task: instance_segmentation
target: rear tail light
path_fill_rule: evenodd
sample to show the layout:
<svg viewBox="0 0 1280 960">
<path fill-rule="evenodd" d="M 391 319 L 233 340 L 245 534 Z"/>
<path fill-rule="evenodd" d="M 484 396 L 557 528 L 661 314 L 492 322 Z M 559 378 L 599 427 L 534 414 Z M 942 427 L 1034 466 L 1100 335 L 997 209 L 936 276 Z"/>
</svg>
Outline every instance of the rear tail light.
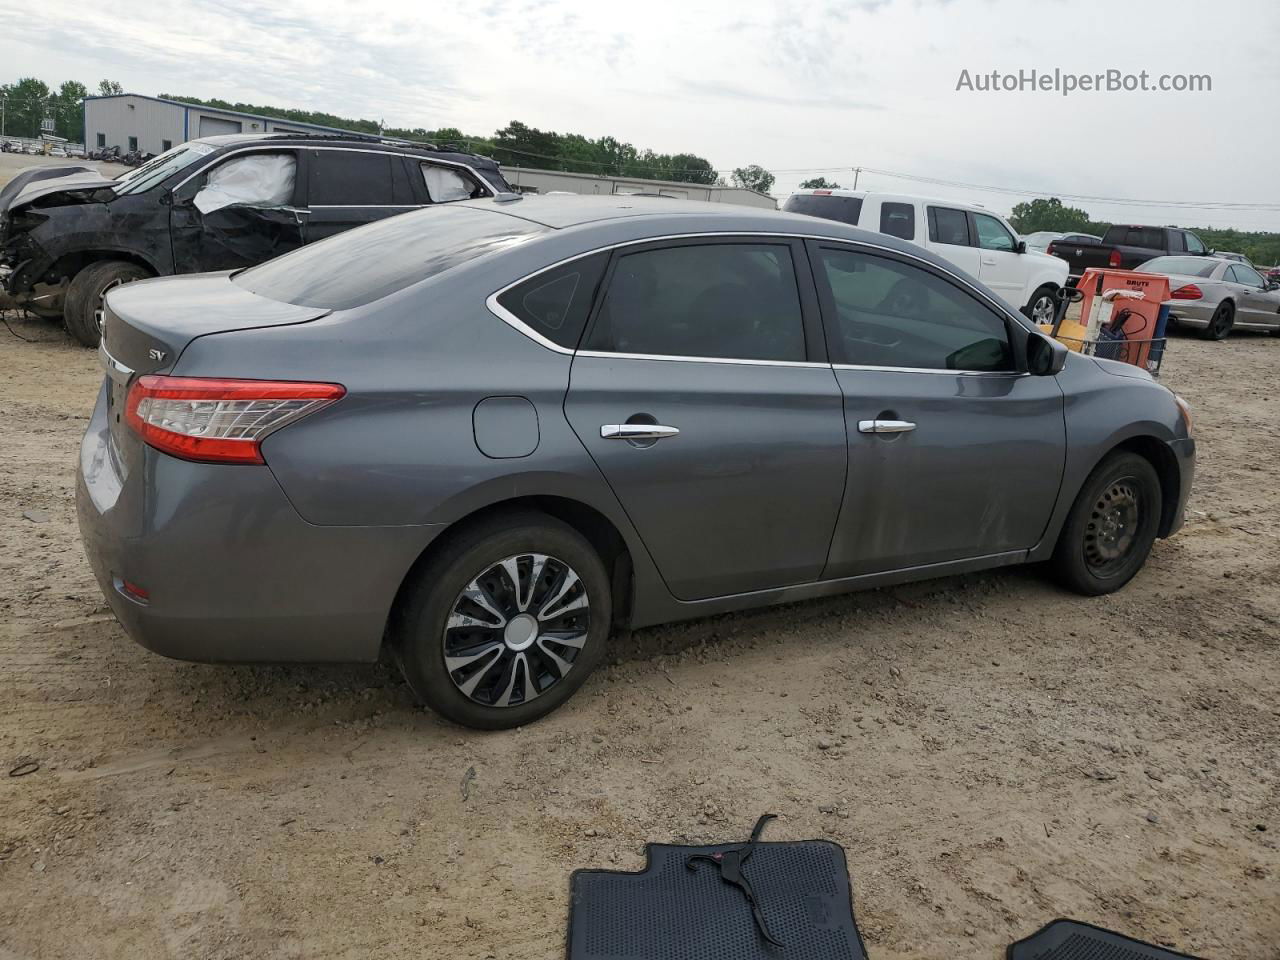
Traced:
<svg viewBox="0 0 1280 960">
<path fill-rule="evenodd" d="M 340 384 L 279 381 L 237 380 L 150 375 L 139 378 L 130 389 L 126 406 L 126 420 L 148 445 L 181 459 L 218 463 L 263 463 L 260 444 L 267 435 L 340 399 L 346 392 Z"/>
<path fill-rule="evenodd" d="M 1050 241 L 1046 248 L 1046 254 L 1051 255 L 1055 255 L 1056 251 L 1055 242 Z"/>
<path fill-rule="evenodd" d="M 814 195 L 828 196 L 832 194 L 832 191 L 828 189 L 815 189 L 812 194 Z"/>
<path fill-rule="evenodd" d="M 1113 249 L 1110 254 L 1108 262 L 1110 268 L 1113 268 L 1117 269 L 1121 267 L 1121 253 L 1117 250 Z"/>
<path fill-rule="evenodd" d="M 1203 294 L 1201 289 L 1196 284 L 1187 284 L 1172 291 L 1171 298 L 1178 300 L 1197 300 L 1202 298 Z"/>
</svg>

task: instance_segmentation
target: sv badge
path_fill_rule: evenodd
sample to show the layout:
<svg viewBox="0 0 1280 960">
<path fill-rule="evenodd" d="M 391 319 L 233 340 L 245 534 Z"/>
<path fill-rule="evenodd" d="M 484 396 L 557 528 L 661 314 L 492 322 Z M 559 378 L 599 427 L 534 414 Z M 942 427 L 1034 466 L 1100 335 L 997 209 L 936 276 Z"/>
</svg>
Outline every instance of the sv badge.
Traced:
<svg viewBox="0 0 1280 960">
<path fill-rule="evenodd" d="M 152 348 L 148 350 L 148 355 L 151 360 L 158 362 L 162 362 L 167 355 L 166 352 L 156 348 Z"/>
</svg>

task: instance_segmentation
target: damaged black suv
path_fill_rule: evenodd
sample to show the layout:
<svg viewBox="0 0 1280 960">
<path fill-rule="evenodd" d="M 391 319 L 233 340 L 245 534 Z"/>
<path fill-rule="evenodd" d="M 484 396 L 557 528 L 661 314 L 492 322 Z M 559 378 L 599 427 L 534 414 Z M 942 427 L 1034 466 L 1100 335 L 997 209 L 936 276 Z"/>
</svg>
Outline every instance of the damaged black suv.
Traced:
<svg viewBox="0 0 1280 960">
<path fill-rule="evenodd" d="M 299 246 L 369 222 L 435 203 L 497 195 L 511 190 L 493 159 L 421 144 L 343 135 L 268 134 L 216 136 L 186 142 L 112 181 L 87 166 L 38 167 L 22 172 L 0 191 L 0 307 L 21 307 L 48 318 L 63 317 L 70 333 L 86 346 L 98 345 L 103 295 L 113 286 L 147 277 L 232 269 L 258 264 Z"/>
</svg>

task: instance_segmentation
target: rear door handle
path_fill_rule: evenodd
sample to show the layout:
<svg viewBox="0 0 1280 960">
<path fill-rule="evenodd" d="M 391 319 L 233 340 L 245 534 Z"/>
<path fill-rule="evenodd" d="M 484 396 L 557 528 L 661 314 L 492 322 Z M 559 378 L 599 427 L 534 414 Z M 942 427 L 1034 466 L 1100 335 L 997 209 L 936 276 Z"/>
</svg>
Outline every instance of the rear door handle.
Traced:
<svg viewBox="0 0 1280 960">
<path fill-rule="evenodd" d="M 859 432 L 864 433 L 886 434 L 910 432 L 916 429 L 916 423 L 903 420 L 861 420 L 858 424 Z"/>
<path fill-rule="evenodd" d="M 995 258 L 982 258 L 982 264 L 987 265 L 995 265 L 997 261 Z"/>
<path fill-rule="evenodd" d="M 676 436 L 681 432 L 676 427 L 657 424 L 636 423 L 625 423 L 623 424 L 606 424 L 601 426 L 600 431 L 601 437 L 607 439 L 642 440 L 656 440 Z"/>
</svg>

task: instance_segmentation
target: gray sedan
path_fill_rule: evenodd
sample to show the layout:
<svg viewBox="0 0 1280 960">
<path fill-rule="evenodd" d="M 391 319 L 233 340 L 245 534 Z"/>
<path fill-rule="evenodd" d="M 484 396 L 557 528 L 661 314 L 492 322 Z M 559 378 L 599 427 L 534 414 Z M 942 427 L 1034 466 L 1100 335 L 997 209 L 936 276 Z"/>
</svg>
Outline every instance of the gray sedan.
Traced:
<svg viewBox="0 0 1280 960">
<path fill-rule="evenodd" d="M 507 196 L 402 214 L 239 272 L 139 281 L 108 294 L 101 357 L 107 373 L 80 452 L 77 507 L 87 555 L 111 607 L 136 641 L 167 656 L 210 661 L 371 661 L 387 646 L 420 699 L 458 723 L 492 729 L 527 723 L 566 701 L 605 656 L 611 631 L 971 571 L 1045 560 L 1063 584 L 1086 595 L 1114 592 L 1137 574 L 1155 540 L 1179 529 L 1195 468 L 1188 408 L 1140 368 L 1068 352 L 971 277 L 907 241 L 808 217 L 659 199 Z"/>
<path fill-rule="evenodd" d="M 1224 340 L 1234 328 L 1264 331 L 1280 331 L 1280 283 L 1267 280 L 1250 265 L 1231 259 L 1214 256 L 1162 256 L 1148 261 L 1137 268 L 1139 272 L 1162 274 L 1170 279 L 1171 299 L 1166 303 L 1170 308 L 1170 319 L 1178 325 L 1200 329 L 1203 339 Z"/>
</svg>

